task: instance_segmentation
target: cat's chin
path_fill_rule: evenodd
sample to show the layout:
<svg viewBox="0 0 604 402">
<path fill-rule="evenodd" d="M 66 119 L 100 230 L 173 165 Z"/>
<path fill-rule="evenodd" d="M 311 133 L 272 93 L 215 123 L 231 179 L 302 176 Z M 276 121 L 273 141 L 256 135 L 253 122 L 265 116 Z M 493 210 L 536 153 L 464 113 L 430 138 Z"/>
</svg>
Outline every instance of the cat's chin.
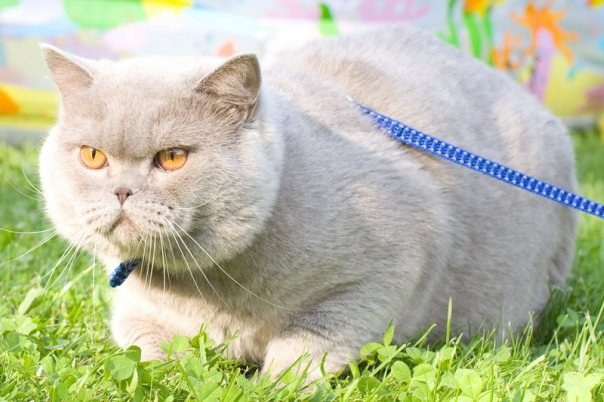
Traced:
<svg viewBox="0 0 604 402">
<path fill-rule="evenodd" d="M 126 216 L 120 215 L 110 227 L 105 234 L 105 237 L 116 246 L 121 249 L 131 249 L 140 245 L 141 239 L 141 234 L 132 220 Z"/>
</svg>

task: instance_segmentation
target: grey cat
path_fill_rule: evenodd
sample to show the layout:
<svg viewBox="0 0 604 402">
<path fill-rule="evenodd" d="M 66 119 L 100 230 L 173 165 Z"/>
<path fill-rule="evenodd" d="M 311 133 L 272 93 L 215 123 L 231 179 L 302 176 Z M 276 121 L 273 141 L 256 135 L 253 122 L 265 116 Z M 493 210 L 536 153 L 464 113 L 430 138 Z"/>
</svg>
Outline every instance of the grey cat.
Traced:
<svg viewBox="0 0 604 402">
<path fill-rule="evenodd" d="M 116 62 L 84 60 L 47 46 L 42 49 L 62 100 L 59 118 L 42 148 L 40 168 L 47 212 L 61 235 L 104 261 L 109 273 L 121 262 L 138 257 L 143 263 L 116 292 L 111 330 L 118 345 L 140 345 L 144 360 L 165 357 L 159 345 L 175 335 L 194 336 L 202 325 L 217 342 L 236 335 L 227 352 L 232 357 L 262 363 L 264 372 L 279 373 L 304 354 L 311 365 L 311 377 L 319 376 L 319 365 L 325 354 L 325 370 L 335 372 L 343 368 L 365 342 L 378 339 L 391 321 L 396 326 L 395 341 L 402 342 L 434 324 L 433 337 L 444 334 L 450 299 L 455 332 L 467 334 L 495 327 L 500 337 L 527 324 L 531 312 L 540 312 L 548 301 L 550 285 L 565 282 L 573 256 L 576 215 L 566 208 L 396 143 L 373 126 L 345 96 L 443 139 L 570 190 L 576 189 L 573 152 L 567 132 L 560 122 L 512 80 L 416 28 L 400 27 L 316 42 L 289 54 L 261 72 L 255 55 L 242 55 L 225 60 L 213 59 L 141 58 Z"/>
</svg>

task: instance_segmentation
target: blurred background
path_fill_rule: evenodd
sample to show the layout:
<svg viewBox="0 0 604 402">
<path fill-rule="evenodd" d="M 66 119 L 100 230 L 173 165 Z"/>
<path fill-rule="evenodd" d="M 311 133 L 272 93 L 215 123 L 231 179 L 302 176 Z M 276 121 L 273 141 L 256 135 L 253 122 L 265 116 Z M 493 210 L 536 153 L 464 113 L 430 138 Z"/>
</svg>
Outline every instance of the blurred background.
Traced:
<svg viewBox="0 0 604 402">
<path fill-rule="evenodd" d="M 572 125 L 598 125 L 604 133 L 604 0 L 552 0 L 546 1 L 488 0 L 276 0 L 257 1 L 236 0 L 0 0 L 0 137 L 17 143 L 47 130 L 55 118 L 57 98 L 40 56 L 38 43 L 45 42 L 86 57 L 115 59 L 146 54 L 191 54 L 228 56 L 240 52 L 256 52 L 265 60 L 270 59 L 281 49 L 294 47 L 314 38 L 338 35 L 379 25 L 406 22 L 432 30 L 445 41 L 497 68 L 508 72 L 559 116 Z"/>
</svg>

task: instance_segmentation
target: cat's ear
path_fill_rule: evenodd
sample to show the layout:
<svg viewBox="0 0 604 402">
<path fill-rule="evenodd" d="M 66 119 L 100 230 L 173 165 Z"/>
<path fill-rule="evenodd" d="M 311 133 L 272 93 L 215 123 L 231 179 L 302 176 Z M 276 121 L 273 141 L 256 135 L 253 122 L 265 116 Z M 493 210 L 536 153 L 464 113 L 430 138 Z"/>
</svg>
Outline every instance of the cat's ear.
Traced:
<svg viewBox="0 0 604 402">
<path fill-rule="evenodd" d="M 243 113 L 245 120 L 251 120 L 255 110 L 261 84 L 261 75 L 259 63 L 255 55 L 251 54 L 245 54 L 231 58 L 211 73 L 204 77 L 196 86 L 196 91 L 212 98 L 212 101 L 237 107 Z"/>
<path fill-rule="evenodd" d="M 57 87 L 63 97 L 67 97 L 82 90 L 90 87 L 93 81 L 93 76 L 90 70 L 84 65 L 83 60 L 75 56 L 70 55 L 48 44 L 41 44 L 40 47 L 48 68 Z"/>
</svg>

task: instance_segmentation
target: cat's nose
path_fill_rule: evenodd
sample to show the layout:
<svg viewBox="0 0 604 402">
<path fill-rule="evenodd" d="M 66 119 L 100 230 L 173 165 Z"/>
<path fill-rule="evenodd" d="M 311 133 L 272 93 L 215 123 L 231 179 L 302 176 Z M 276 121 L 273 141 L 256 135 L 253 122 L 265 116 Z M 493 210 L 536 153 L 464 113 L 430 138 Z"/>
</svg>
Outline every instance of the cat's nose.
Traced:
<svg viewBox="0 0 604 402">
<path fill-rule="evenodd" d="M 133 194 L 131 189 L 124 187 L 118 187 L 114 192 L 118 199 L 121 205 L 123 205 L 127 198 Z"/>
</svg>

